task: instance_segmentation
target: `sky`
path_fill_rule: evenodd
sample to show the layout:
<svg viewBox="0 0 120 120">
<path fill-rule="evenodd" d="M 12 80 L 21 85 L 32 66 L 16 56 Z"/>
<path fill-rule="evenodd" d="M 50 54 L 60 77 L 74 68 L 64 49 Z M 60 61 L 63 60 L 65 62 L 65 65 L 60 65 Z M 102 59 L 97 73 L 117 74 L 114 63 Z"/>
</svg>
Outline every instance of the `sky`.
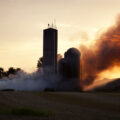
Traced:
<svg viewBox="0 0 120 120">
<path fill-rule="evenodd" d="M 119 14 L 120 10 L 120 0 L 0 0 L 0 67 L 3 67 L 6 71 L 10 67 L 19 67 L 26 71 L 26 72 L 30 72 L 35 71 L 38 59 L 43 56 L 43 29 L 47 28 L 48 23 L 50 24 L 54 23 L 57 25 L 58 33 L 58 53 L 61 53 L 63 55 L 66 50 L 71 47 L 79 48 L 80 44 L 84 44 L 89 45 L 101 31 L 103 31 L 109 26 L 113 24 L 117 15 Z"/>
</svg>

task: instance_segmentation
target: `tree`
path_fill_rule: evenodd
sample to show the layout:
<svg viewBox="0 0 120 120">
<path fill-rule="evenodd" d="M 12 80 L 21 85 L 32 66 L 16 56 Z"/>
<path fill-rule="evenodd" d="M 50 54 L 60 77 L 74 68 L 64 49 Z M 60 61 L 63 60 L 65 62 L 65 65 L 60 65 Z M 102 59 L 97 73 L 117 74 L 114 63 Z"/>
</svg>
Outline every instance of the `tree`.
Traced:
<svg viewBox="0 0 120 120">
<path fill-rule="evenodd" d="M 16 68 L 16 72 L 21 71 L 22 71 L 21 68 Z"/>
<path fill-rule="evenodd" d="M 37 63 L 37 67 L 38 69 L 42 67 L 43 63 L 43 57 L 40 57 Z"/>
<path fill-rule="evenodd" d="M 12 67 L 10 67 L 7 72 L 8 76 L 11 74 L 15 74 L 16 73 L 16 69 L 15 69 Z"/>
<path fill-rule="evenodd" d="M 19 71 L 21 71 L 21 69 L 20 68 L 16 68 L 16 69 L 12 67 L 10 67 L 7 72 L 8 77 L 10 74 L 15 74 Z"/>
<path fill-rule="evenodd" d="M 4 69 L 0 67 L 0 80 L 4 75 Z"/>
<path fill-rule="evenodd" d="M 4 71 L 4 69 L 0 67 L 0 79 L 4 77 L 9 77 L 10 74 L 15 74 L 13 75 L 17 74 L 18 71 L 23 71 L 19 68 L 16 68 L 16 69 L 12 67 L 9 68 L 8 71 Z"/>
</svg>

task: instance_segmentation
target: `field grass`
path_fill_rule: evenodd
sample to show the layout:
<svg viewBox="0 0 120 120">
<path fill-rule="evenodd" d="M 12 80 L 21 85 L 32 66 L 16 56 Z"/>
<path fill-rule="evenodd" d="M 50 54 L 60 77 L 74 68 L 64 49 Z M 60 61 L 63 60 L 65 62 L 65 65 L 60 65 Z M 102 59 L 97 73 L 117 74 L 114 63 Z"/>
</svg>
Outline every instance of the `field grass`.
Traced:
<svg viewBox="0 0 120 120">
<path fill-rule="evenodd" d="M 5 92 L 0 92 L 0 120 L 50 120 L 68 120 L 66 119 L 73 120 L 120 120 L 120 94 L 119 92 L 115 93 L 111 92 L 24 92 L 11 92 L 3 91 Z"/>
<path fill-rule="evenodd" d="M 76 105 L 78 106 L 92 108 L 96 109 L 99 108 L 100 110 L 104 110 L 117 112 L 120 113 L 120 104 L 115 104 L 104 101 L 103 101 L 99 99 L 95 100 L 97 99 L 92 99 L 89 97 L 90 98 L 86 97 L 78 96 L 74 95 L 74 92 L 71 96 L 71 94 L 62 94 L 47 92 L 49 93 L 44 94 L 46 93 L 35 93 L 37 94 L 48 99 L 53 101 L 57 101 L 63 103 L 67 103 L 72 105 Z M 110 95 L 108 96 L 114 96 L 112 97 L 118 96 L 116 97 L 120 96 L 120 93 L 100 93 L 98 94 L 103 96 L 102 97 L 106 96 Z M 81 93 L 79 94 L 83 94 L 87 96 L 90 94 L 92 95 L 92 94 L 94 95 L 99 93 Z"/>
<path fill-rule="evenodd" d="M 43 110 L 45 111 L 42 110 L 30 108 L 14 108 L 10 109 L 4 109 L 0 110 L 0 115 L 10 115 L 23 116 L 36 116 L 45 117 L 54 116 L 56 113 L 52 111 L 47 111 Z"/>
</svg>

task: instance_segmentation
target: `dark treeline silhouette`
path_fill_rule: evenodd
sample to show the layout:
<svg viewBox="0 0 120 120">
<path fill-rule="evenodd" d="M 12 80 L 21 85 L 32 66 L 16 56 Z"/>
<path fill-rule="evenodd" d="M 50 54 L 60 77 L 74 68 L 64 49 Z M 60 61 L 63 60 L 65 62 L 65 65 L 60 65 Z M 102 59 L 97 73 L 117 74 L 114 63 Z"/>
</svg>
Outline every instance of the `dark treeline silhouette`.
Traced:
<svg viewBox="0 0 120 120">
<path fill-rule="evenodd" d="M 6 71 L 4 71 L 4 68 L 0 67 L 0 79 L 2 79 L 4 77 L 10 77 L 8 76 L 12 74 L 13 75 L 17 74 L 18 71 L 22 71 L 21 70 L 20 68 L 16 68 L 16 69 L 12 67 L 11 67 Z"/>
</svg>

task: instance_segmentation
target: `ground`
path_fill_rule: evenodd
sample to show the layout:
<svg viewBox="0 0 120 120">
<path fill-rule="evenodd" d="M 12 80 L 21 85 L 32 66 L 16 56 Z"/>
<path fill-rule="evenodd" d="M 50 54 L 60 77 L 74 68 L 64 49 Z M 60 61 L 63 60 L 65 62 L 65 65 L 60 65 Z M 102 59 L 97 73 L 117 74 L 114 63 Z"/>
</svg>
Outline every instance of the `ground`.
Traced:
<svg viewBox="0 0 120 120">
<path fill-rule="evenodd" d="M 17 92 L 3 91 L 1 92 L 0 93 L 0 112 L 0 120 L 50 120 L 98 120 L 120 120 L 120 93 L 110 93 L 103 92 L 105 93 L 95 92 L 96 93 L 91 92 L 87 93 L 88 92 Z M 23 109 L 27 110 L 24 112 L 19 111 L 21 110 L 25 110 Z M 38 112 L 33 112 L 33 110 L 37 111 Z M 15 112 L 12 111 L 15 110 Z"/>
</svg>

